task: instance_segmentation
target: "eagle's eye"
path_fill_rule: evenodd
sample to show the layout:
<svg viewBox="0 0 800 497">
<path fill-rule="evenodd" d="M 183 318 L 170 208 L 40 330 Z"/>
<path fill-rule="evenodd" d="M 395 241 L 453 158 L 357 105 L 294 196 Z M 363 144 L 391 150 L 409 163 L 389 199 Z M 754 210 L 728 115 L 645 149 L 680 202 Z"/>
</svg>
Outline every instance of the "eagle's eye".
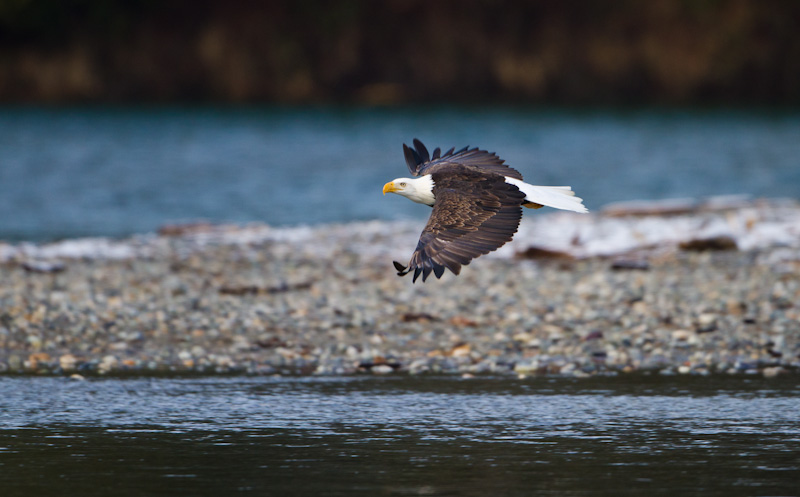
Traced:
<svg viewBox="0 0 800 497">
<path fill-rule="evenodd" d="M 400 182 L 400 184 L 398 184 L 402 187 L 405 187 L 406 186 L 406 182 Z"/>
</svg>

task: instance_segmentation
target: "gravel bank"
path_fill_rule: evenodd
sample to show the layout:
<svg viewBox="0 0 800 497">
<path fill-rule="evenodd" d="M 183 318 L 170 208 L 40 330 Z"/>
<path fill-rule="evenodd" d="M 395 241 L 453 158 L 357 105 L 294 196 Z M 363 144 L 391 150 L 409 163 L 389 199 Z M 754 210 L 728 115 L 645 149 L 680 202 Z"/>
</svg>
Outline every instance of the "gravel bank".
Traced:
<svg viewBox="0 0 800 497">
<path fill-rule="evenodd" d="M 733 203 L 686 203 L 684 211 L 667 205 L 616 207 L 589 216 L 535 213 L 526 217 L 514 242 L 464 268 L 461 275 L 412 285 L 410 277 L 395 277 L 391 260 L 407 261 L 423 222 L 373 223 L 277 229 L 261 225 L 237 227 L 204 225 L 165 227 L 160 233 L 125 240 L 83 239 L 47 245 L 0 245 L 0 372 L 43 374 L 159 374 L 163 373 L 348 374 L 430 373 L 536 375 L 542 374 L 585 375 L 647 371 L 665 374 L 753 373 L 769 375 L 800 372 L 800 206 L 795 202 L 738 201 Z"/>
</svg>

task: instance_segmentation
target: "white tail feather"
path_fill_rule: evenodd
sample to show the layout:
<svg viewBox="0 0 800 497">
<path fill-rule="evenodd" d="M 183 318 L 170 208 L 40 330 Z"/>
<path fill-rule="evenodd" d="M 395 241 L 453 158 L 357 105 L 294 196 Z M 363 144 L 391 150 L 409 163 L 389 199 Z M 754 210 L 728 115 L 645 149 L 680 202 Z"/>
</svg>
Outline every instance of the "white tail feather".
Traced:
<svg viewBox="0 0 800 497">
<path fill-rule="evenodd" d="M 566 210 L 583 213 L 587 213 L 588 209 L 582 204 L 583 200 L 575 195 L 570 186 L 538 186 L 529 184 L 517 179 L 506 177 L 506 182 L 514 185 L 522 192 L 526 195 L 526 202 L 534 203 L 558 209 Z"/>
</svg>

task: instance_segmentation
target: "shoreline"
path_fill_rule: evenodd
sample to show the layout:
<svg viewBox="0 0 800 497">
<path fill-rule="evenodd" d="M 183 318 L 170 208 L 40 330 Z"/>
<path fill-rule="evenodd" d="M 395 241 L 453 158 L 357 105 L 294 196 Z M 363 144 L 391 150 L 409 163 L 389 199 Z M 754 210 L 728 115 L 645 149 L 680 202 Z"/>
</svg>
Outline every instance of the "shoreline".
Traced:
<svg viewBox="0 0 800 497">
<path fill-rule="evenodd" d="M 408 259 L 424 222 L 370 222 L 276 229 L 265 225 L 221 226 L 202 224 L 165 227 L 160 232 L 122 240 L 78 239 L 40 245 L 0 243 L 0 374 L 67 375 L 262 374 L 266 375 L 435 374 L 532 376 L 537 375 L 585 376 L 645 372 L 665 374 L 760 374 L 767 376 L 800 372 L 800 205 L 797 201 L 729 199 L 616 205 L 587 216 L 565 213 L 536 213 L 526 216 L 514 241 L 464 267 L 461 274 L 422 284 L 395 276 L 391 261 Z"/>
</svg>

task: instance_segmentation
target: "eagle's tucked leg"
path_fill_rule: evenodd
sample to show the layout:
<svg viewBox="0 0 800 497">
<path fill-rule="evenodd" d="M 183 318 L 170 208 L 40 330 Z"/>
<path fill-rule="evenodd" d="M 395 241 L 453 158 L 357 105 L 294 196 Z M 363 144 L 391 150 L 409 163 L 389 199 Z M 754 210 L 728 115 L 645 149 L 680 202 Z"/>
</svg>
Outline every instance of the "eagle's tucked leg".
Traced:
<svg viewBox="0 0 800 497">
<path fill-rule="evenodd" d="M 404 275 L 409 273 L 410 271 L 407 267 L 396 261 L 392 261 L 395 268 L 398 272 L 397 275 L 400 276 L 404 276 Z"/>
</svg>

